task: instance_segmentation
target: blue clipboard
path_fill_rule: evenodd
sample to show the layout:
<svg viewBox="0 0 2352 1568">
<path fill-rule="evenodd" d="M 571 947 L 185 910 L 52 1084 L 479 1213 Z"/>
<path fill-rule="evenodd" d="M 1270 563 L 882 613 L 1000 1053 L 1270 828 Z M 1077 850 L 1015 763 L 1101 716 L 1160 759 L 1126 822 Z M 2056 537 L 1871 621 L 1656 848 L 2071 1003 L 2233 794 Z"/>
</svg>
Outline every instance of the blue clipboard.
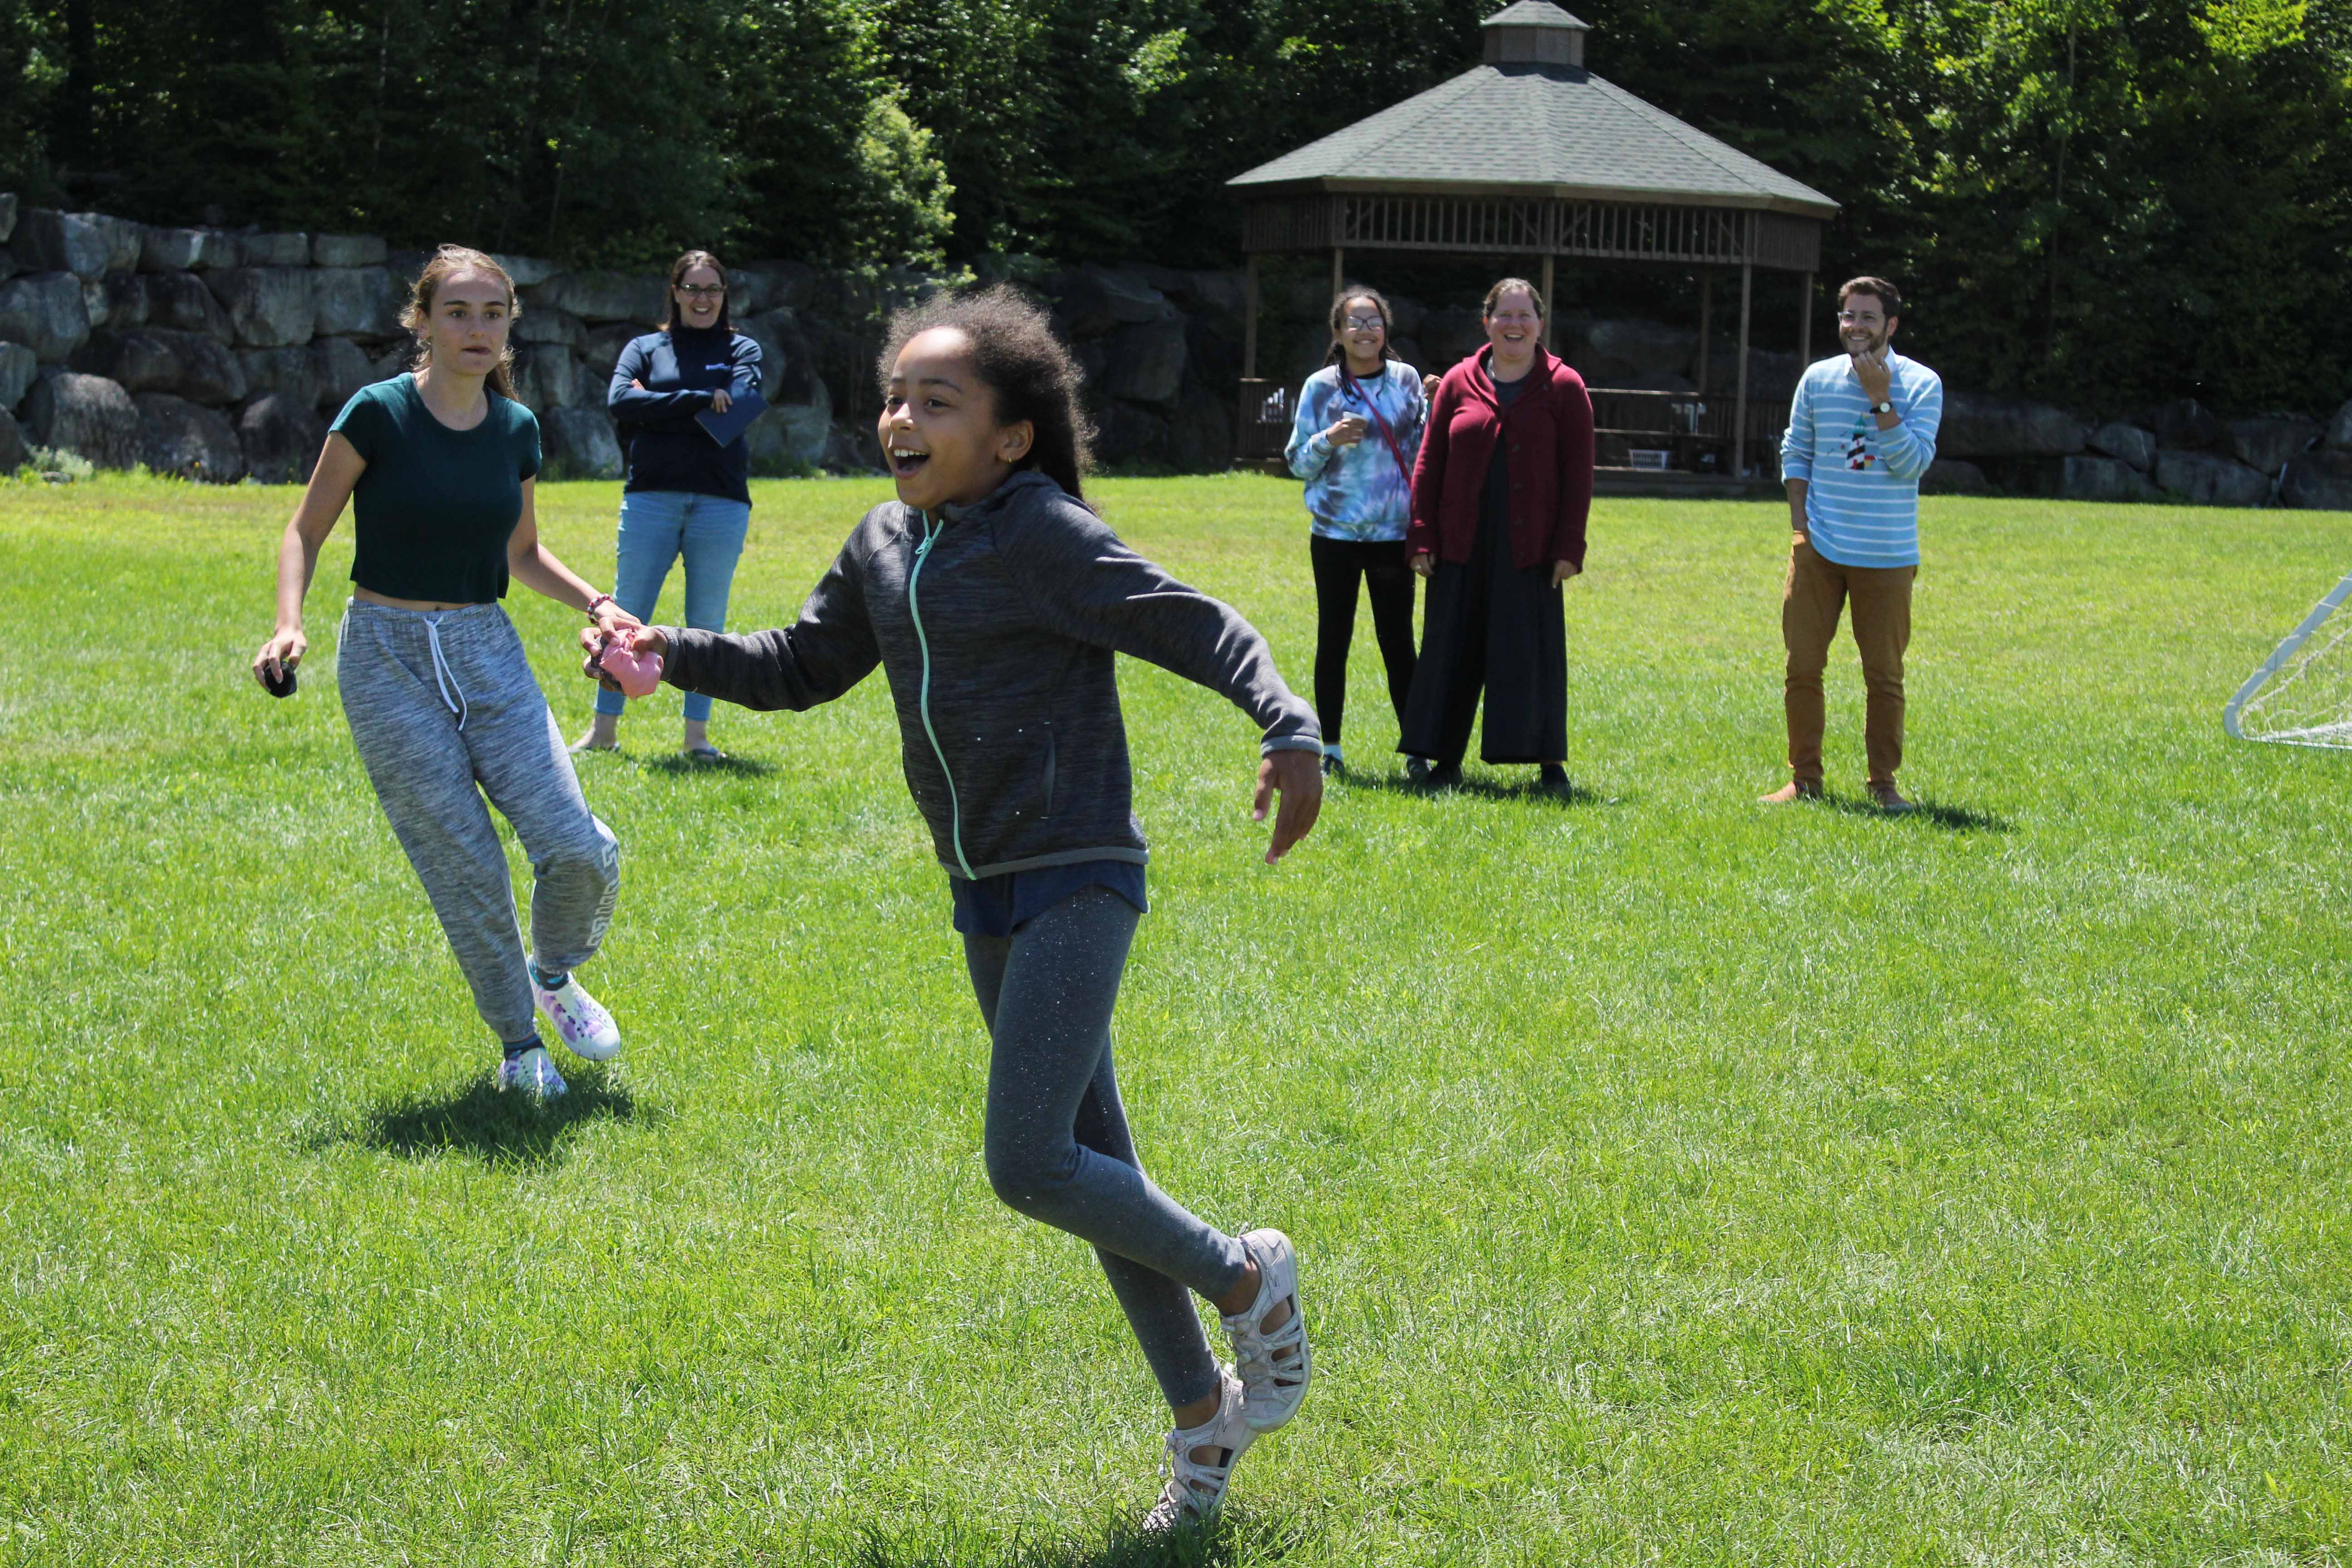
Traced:
<svg viewBox="0 0 2352 1568">
<path fill-rule="evenodd" d="M 732 399 L 729 411 L 722 415 L 709 409 L 693 416 L 714 442 L 723 447 L 733 444 L 769 406 L 759 389 L 755 387 Z"/>
</svg>

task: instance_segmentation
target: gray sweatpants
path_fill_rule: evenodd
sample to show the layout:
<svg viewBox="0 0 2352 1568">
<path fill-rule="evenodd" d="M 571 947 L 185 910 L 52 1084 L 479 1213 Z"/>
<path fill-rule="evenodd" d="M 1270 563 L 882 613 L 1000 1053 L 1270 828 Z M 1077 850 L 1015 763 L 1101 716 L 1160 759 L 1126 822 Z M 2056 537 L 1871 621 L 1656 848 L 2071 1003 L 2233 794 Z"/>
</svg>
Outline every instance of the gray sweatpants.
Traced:
<svg viewBox="0 0 2352 1568">
<path fill-rule="evenodd" d="M 1091 1243 L 1168 1403 L 1178 1407 L 1216 1392 L 1217 1370 L 1189 1291 L 1215 1299 L 1239 1286 L 1249 1264 L 1241 1241 L 1212 1228 L 1171 1199 L 1142 1172 L 1121 1106 L 1113 1067 L 1109 1023 L 1138 913 L 1122 897 L 1102 887 L 1081 889 L 1002 938 L 964 935 L 967 964 L 992 1042 L 984 1133 L 984 1162 L 992 1188 L 1006 1205 Z"/>
<path fill-rule="evenodd" d="M 534 1034 L 534 1005 L 506 858 L 483 796 L 509 819 L 532 865 L 531 934 L 537 962 L 544 972 L 568 971 L 594 955 L 609 925 L 618 886 L 617 842 L 587 808 L 562 739 L 508 616 L 491 603 L 434 614 L 351 601 L 339 631 L 337 674 L 345 715 L 373 788 L 436 913 L 484 1019 L 504 1043 Z"/>
</svg>

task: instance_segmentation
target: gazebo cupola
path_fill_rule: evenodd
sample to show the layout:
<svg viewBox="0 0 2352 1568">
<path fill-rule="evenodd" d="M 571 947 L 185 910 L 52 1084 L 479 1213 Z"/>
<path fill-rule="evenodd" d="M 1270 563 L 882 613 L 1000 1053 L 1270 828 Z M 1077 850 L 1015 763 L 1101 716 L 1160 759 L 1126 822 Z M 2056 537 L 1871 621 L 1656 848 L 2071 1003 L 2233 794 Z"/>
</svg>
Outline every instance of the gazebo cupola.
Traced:
<svg viewBox="0 0 2352 1568">
<path fill-rule="evenodd" d="M 1745 384 L 1753 275 L 1758 267 L 1802 277 L 1801 338 L 1810 345 L 1812 276 L 1819 265 L 1822 224 L 1840 209 L 1832 199 L 1613 85 L 1586 65 L 1589 25 L 1548 0 L 1518 0 L 1482 22 L 1483 59 L 1470 70 L 1228 181 L 1244 205 L 1244 247 L 1251 263 L 1244 377 L 1255 384 L 1258 257 L 1270 252 L 1329 251 L 1334 289 L 1344 282 L 1349 250 L 1478 257 L 1515 267 L 1534 260 L 1549 298 L 1557 260 L 1663 267 L 1700 278 L 1702 318 L 1711 318 L 1713 279 L 1737 271 L 1740 294 L 1739 379 L 1733 417 L 1696 411 L 1724 426 L 1721 440 L 1734 474 L 1743 471 L 1750 419 Z"/>
<path fill-rule="evenodd" d="M 1482 22 L 1485 63 L 1491 65 L 1536 64 L 1559 65 L 1581 69 L 1584 65 L 1584 39 L 1590 25 L 1544 0 L 1520 0 L 1516 4 Z"/>
</svg>

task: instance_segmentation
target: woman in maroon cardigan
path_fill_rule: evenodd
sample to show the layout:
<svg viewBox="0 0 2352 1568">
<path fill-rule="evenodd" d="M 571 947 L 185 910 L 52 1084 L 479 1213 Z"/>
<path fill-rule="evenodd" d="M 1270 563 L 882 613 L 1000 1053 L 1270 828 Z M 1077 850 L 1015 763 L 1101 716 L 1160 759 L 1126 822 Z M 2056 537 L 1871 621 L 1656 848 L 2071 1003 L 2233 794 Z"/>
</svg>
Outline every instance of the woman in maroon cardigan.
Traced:
<svg viewBox="0 0 2352 1568">
<path fill-rule="evenodd" d="M 1486 701 L 1480 755 L 1488 763 L 1539 763 L 1541 788 L 1566 793 L 1566 666 L 1561 584 L 1583 567 L 1595 443 L 1591 402 L 1580 376 L 1541 346 L 1545 302 L 1524 279 L 1504 279 L 1488 290 L 1482 313 L 1490 345 L 1449 370 L 1434 393 L 1413 479 L 1407 548 L 1413 570 L 1431 582 L 1425 604 L 1423 637 L 1399 744 L 1413 780 L 1440 787 L 1456 784 L 1483 684 Z"/>
</svg>

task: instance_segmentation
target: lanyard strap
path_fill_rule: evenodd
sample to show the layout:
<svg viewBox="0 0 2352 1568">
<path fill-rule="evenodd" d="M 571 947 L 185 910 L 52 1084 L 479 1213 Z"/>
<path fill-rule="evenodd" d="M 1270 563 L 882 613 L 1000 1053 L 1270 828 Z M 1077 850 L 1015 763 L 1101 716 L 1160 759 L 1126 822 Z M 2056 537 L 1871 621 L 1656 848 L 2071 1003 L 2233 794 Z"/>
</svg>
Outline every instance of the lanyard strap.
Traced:
<svg viewBox="0 0 2352 1568">
<path fill-rule="evenodd" d="M 1361 398 L 1407 486 L 1411 487 L 1412 477 L 1410 466 L 1403 458 L 1401 448 L 1376 401 L 1370 395 L 1360 391 L 1359 381 L 1342 362 L 1340 368 L 1343 385 L 1352 394 Z"/>
</svg>

